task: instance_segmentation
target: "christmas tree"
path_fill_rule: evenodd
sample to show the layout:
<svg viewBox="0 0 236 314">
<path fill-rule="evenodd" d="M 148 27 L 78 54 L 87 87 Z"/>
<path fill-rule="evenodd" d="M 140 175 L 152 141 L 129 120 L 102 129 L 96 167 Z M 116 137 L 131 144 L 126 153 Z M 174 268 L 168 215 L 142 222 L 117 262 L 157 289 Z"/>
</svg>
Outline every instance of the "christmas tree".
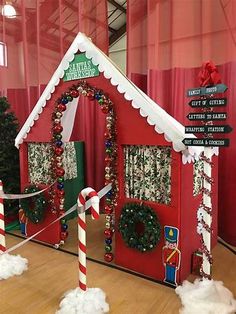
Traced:
<svg viewBox="0 0 236 314">
<path fill-rule="evenodd" d="M 6 97 L 0 97 L 0 178 L 3 183 L 3 188 L 5 193 L 19 193 L 20 186 L 19 165 L 19 154 L 17 149 L 14 144 L 14 140 L 17 134 L 18 126 L 18 122 L 13 112 L 9 112 L 10 106 Z M 4 211 L 8 221 L 11 220 L 17 219 L 18 207 L 18 200 L 4 200 Z"/>
</svg>

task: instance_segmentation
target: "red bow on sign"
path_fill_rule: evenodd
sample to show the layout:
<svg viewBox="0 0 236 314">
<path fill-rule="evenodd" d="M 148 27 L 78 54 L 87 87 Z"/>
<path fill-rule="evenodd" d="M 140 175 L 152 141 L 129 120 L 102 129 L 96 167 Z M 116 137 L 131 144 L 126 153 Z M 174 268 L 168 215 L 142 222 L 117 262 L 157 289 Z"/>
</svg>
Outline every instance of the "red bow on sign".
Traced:
<svg viewBox="0 0 236 314">
<path fill-rule="evenodd" d="M 200 82 L 200 86 L 210 86 L 215 85 L 221 83 L 221 78 L 216 67 L 212 61 L 208 61 L 203 63 L 201 71 L 199 73 L 198 77 Z"/>
</svg>

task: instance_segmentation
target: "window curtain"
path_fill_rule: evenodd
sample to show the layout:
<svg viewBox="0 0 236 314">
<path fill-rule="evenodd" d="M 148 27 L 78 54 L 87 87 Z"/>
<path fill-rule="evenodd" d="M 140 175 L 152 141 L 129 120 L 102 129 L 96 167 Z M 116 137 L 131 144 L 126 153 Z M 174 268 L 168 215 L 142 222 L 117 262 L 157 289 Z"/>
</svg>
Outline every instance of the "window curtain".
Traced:
<svg viewBox="0 0 236 314">
<path fill-rule="evenodd" d="M 128 198 L 132 198 L 151 201 L 163 204 L 169 205 L 171 201 L 171 147 L 144 146 L 142 145 L 138 146 L 128 145 L 124 146 L 125 174 L 125 196 Z"/>
<path fill-rule="evenodd" d="M 108 47 L 107 6 L 106 0 L 33 0 L 28 1 L 20 0 L 14 0 L 12 3 L 16 10 L 16 17 L 10 19 L 0 15 L 0 41 L 6 43 L 7 47 L 8 67 L 0 67 L 0 96 L 7 96 L 13 110 L 18 118 L 20 126 L 24 123 L 61 60 L 63 56 L 79 31 L 85 33 L 102 50 L 107 53 Z M 99 105 L 95 107 L 94 111 L 88 114 L 86 110 L 89 106 L 83 105 L 83 109 L 80 114 L 85 114 L 87 118 L 79 117 L 89 125 L 89 129 L 86 134 L 82 136 L 85 141 L 87 153 L 87 176 L 89 179 L 86 183 L 97 189 L 103 185 L 103 171 L 102 167 L 99 168 L 100 159 L 104 158 L 104 150 L 103 135 L 105 127 L 105 115 L 97 113 L 100 111 Z M 94 136 L 96 144 L 103 155 L 97 159 L 90 155 L 95 153 L 94 144 Z M 81 137 L 78 125 L 75 124 L 73 140 L 78 141 Z M 100 129 L 97 133 L 93 129 L 96 125 L 100 125 Z M 95 118 L 99 120 L 95 125 L 91 123 Z M 5 2 L 5 0 L 0 0 L 0 8 Z M 96 180 L 93 176 L 96 171 Z"/>
<path fill-rule="evenodd" d="M 52 171 L 52 167 L 51 162 L 53 156 L 53 152 L 52 147 L 50 143 L 28 143 L 28 147 L 29 179 L 30 183 L 35 184 L 49 184 L 53 183 L 54 179 Z M 78 161 L 76 159 L 76 152 L 75 147 L 73 142 L 69 142 L 64 144 L 64 152 L 62 161 L 63 167 L 65 171 L 64 179 L 69 180 L 77 178 L 77 165 Z"/>
<path fill-rule="evenodd" d="M 232 0 L 153 0 L 141 1 L 129 0 L 127 11 L 127 74 L 131 79 L 172 116 L 185 125 L 190 124 L 186 117 L 190 110 L 188 104 L 189 100 L 186 96 L 186 89 L 199 86 L 197 76 L 203 62 L 211 60 L 216 64 L 223 83 L 229 87 L 225 95 L 228 99 L 228 104 L 225 109 L 228 113 L 228 124 L 236 130 L 235 84 L 236 66 L 236 33 L 235 29 L 236 1 Z M 231 142 L 229 148 L 220 150 L 219 165 L 219 235 L 230 244 L 236 245 L 236 230 L 234 226 L 236 215 L 234 200 L 234 192 L 236 188 L 236 166 L 234 161 L 236 157 L 236 144 L 234 131 L 227 135 Z M 139 84 L 146 81 L 146 84 Z"/>
</svg>

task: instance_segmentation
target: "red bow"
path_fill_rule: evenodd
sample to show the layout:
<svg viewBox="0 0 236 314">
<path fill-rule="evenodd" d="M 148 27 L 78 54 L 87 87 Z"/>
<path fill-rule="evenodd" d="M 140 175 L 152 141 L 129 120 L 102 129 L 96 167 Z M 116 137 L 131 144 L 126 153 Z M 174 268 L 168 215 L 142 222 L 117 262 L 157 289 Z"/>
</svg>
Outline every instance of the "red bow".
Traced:
<svg viewBox="0 0 236 314">
<path fill-rule="evenodd" d="M 216 67 L 212 61 L 208 61 L 203 63 L 202 68 L 198 75 L 199 80 L 200 82 L 200 86 L 210 86 L 215 85 L 221 83 L 221 78 Z"/>
</svg>

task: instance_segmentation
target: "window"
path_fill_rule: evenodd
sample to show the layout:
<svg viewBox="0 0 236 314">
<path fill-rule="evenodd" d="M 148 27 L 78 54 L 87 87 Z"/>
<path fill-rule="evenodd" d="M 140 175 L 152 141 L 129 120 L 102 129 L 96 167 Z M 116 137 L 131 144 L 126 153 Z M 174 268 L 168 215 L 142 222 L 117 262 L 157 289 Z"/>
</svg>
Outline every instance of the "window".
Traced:
<svg viewBox="0 0 236 314">
<path fill-rule="evenodd" d="M 28 163 L 29 179 L 31 184 L 37 184 L 41 183 L 46 184 L 50 184 L 54 181 L 53 177 L 52 160 L 53 152 L 52 147 L 50 143 L 28 143 Z M 64 150 L 62 162 L 63 164 L 63 168 L 65 171 L 65 177 L 64 175 L 65 180 L 69 179 L 73 179 L 77 177 L 77 168 L 76 153 L 74 145 L 74 142 L 69 142 L 64 144 Z"/>
<path fill-rule="evenodd" d="M 6 68 L 7 64 L 7 48 L 5 43 L 1 42 L 0 43 L 0 66 L 5 66 Z"/>
<path fill-rule="evenodd" d="M 146 200 L 156 202 L 163 204 L 169 205 L 171 201 L 171 148 L 163 146 L 146 146 L 142 145 L 138 146 L 128 145 L 124 146 L 125 172 L 125 196 L 128 198 L 134 198 L 142 200 Z"/>
</svg>

